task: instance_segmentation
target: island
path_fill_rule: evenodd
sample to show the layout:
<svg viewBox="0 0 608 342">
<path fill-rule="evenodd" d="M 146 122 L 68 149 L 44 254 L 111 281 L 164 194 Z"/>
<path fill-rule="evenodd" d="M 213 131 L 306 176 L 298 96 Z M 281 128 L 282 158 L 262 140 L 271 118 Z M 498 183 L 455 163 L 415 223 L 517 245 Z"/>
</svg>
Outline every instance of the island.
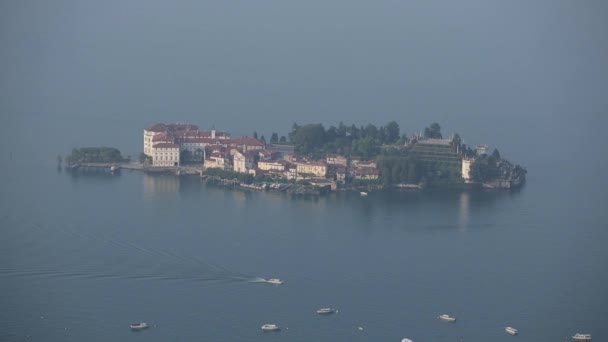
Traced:
<svg viewBox="0 0 608 342">
<path fill-rule="evenodd" d="M 295 195 L 317 195 L 337 190 L 357 190 L 363 193 L 391 188 L 408 189 L 440 188 L 473 189 L 477 188 L 500 189 L 515 189 L 525 183 L 526 169 L 503 159 L 496 147 L 490 154 L 488 145 L 467 146 L 458 133 L 444 137 L 437 122 L 410 136 L 400 133 L 400 127 L 394 120 L 383 126 L 368 125 L 362 126 L 340 124 L 326 129 L 321 123 L 301 125 L 294 123 L 289 133 L 283 136 L 273 132 L 268 142 L 255 131 L 252 136 L 233 138 L 228 132 L 216 130 L 200 130 L 197 125 L 180 123 L 156 123 L 143 129 L 143 150 L 138 161 L 127 162 L 117 149 L 103 147 L 74 149 L 66 159 L 69 167 L 92 165 L 121 167 L 128 166 L 148 172 L 171 172 L 179 175 L 195 174 L 212 183 L 251 189 L 285 191 Z"/>
</svg>

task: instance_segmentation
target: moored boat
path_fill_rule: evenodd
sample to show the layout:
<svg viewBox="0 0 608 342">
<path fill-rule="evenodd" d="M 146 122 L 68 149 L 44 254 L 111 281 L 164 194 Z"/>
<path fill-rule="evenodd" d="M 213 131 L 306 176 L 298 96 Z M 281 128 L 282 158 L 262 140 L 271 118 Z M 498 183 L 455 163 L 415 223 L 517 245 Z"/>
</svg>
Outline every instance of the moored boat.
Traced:
<svg viewBox="0 0 608 342">
<path fill-rule="evenodd" d="M 441 314 L 443 315 L 438 316 L 438 318 L 444 321 L 449 322 L 455 322 L 456 320 L 456 318 L 454 317 L 452 317 L 446 314 Z"/>
<path fill-rule="evenodd" d="M 505 331 L 510 334 L 512 335 L 516 335 L 518 334 L 518 330 L 512 327 L 505 327 Z"/>
<path fill-rule="evenodd" d="M 362 196 L 366 196 L 369 194 L 366 192 L 360 192 L 360 195 Z"/>
<path fill-rule="evenodd" d="M 278 285 L 282 285 L 283 283 L 283 281 L 279 279 L 275 278 L 271 278 L 265 281 L 268 283 Z"/>
<path fill-rule="evenodd" d="M 264 331 L 279 331 L 280 329 L 280 327 L 278 325 L 274 324 L 265 324 L 260 328 Z"/>
<path fill-rule="evenodd" d="M 132 323 L 130 326 L 131 329 L 134 330 L 141 330 L 145 329 L 149 327 L 147 323 L 142 322 L 140 323 Z"/>
<path fill-rule="evenodd" d="M 577 333 L 573 336 L 572 337 L 573 341 L 591 341 L 592 339 L 592 338 L 591 334 L 583 334 Z"/>
<path fill-rule="evenodd" d="M 336 312 L 336 310 L 331 308 L 322 308 L 318 310 L 315 312 L 318 314 L 331 314 Z"/>
<path fill-rule="evenodd" d="M 414 342 L 414 341 L 408 338 L 404 338 L 400 341 L 403 342 Z"/>
</svg>

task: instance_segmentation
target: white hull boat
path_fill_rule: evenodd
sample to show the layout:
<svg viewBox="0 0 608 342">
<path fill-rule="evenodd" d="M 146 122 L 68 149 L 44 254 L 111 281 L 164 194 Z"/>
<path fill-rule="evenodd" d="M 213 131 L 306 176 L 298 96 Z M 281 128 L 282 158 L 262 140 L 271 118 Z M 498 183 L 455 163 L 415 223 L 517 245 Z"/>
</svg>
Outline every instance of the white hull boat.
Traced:
<svg viewBox="0 0 608 342">
<path fill-rule="evenodd" d="M 336 312 L 336 310 L 331 308 L 322 308 L 318 310 L 315 312 L 318 314 L 332 314 Z"/>
<path fill-rule="evenodd" d="M 446 314 L 444 314 L 439 316 L 438 315 L 438 319 L 448 322 L 455 322 L 456 320 L 457 319 Z"/>
<path fill-rule="evenodd" d="M 275 324 L 265 324 L 260 328 L 264 331 L 279 331 L 280 329 L 280 327 Z"/>
<path fill-rule="evenodd" d="M 366 192 L 360 192 L 360 195 L 362 196 L 366 196 L 369 194 Z"/>
<path fill-rule="evenodd" d="M 505 331 L 509 334 L 512 335 L 516 335 L 518 334 L 518 330 L 512 327 L 505 327 Z"/>
<path fill-rule="evenodd" d="M 278 285 L 282 285 L 284 282 L 281 280 L 276 278 L 272 278 L 267 280 L 266 281 L 266 282 L 271 284 Z"/>
<path fill-rule="evenodd" d="M 403 342 L 414 342 L 414 341 L 408 338 L 404 338 L 400 341 Z"/>
<path fill-rule="evenodd" d="M 143 323 L 144 322 L 140 323 L 134 323 L 130 325 L 130 328 L 133 330 L 141 330 L 145 329 L 149 327 L 147 323 Z"/>
<path fill-rule="evenodd" d="M 578 333 L 573 336 L 572 337 L 573 341 L 591 341 L 592 339 L 592 338 L 591 334 L 582 334 Z"/>
</svg>

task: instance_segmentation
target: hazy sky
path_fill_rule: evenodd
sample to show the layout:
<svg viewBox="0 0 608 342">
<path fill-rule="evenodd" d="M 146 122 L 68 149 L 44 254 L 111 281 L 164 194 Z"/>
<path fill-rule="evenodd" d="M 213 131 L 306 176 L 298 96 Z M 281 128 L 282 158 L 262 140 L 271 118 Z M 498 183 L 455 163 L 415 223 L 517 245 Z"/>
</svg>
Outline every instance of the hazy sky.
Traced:
<svg viewBox="0 0 608 342">
<path fill-rule="evenodd" d="M 478 127 L 499 126 L 512 119 L 575 122 L 573 128 L 594 128 L 608 113 L 608 1 L 598 0 L 497 1 L 485 0 L 459 1 L 284 1 L 143 1 L 26 0 L 0 2 L 0 106 L 5 130 L 25 125 L 18 117 L 53 118 L 59 130 L 71 131 L 70 120 L 78 128 L 115 121 L 126 128 L 119 133 L 138 132 L 147 124 L 157 121 L 190 121 L 206 128 L 213 126 L 239 134 L 287 132 L 293 122 L 335 124 L 341 120 L 359 125 L 371 122 L 379 125 L 395 119 L 408 134 L 435 120 L 451 130 L 472 134 Z M 476 133 L 478 139 L 491 138 L 494 132 Z"/>
</svg>

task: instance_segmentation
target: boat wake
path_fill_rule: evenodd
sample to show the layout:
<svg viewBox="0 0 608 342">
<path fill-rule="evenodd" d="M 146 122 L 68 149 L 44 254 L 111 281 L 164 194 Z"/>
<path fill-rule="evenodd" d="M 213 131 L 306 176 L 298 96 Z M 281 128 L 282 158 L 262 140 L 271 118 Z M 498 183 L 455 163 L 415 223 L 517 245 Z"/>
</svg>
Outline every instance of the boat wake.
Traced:
<svg viewBox="0 0 608 342">
<path fill-rule="evenodd" d="M 262 279 L 251 275 L 238 272 L 191 255 L 175 252 L 167 249 L 155 248 L 99 234 L 77 231 L 68 227 L 55 227 L 32 222 L 26 218 L 21 218 L 20 223 L 38 231 L 42 236 L 36 238 L 34 243 L 29 235 L 29 243 L 21 248 L 22 252 L 28 250 L 33 257 L 18 263 L 7 264 L 0 262 L 0 277 L 54 277 L 84 279 L 90 278 L 99 279 L 105 278 L 194 281 L 206 284 L 224 284 L 240 282 L 248 282 L 254 279 Z M 60 264 L 48 260 L 36 259 L 36 249 L 47 249 L 50 248 L 65 249 Z M 61 234 L 74 238 L 75 242 L 66 244 Z"/>
</svg>

